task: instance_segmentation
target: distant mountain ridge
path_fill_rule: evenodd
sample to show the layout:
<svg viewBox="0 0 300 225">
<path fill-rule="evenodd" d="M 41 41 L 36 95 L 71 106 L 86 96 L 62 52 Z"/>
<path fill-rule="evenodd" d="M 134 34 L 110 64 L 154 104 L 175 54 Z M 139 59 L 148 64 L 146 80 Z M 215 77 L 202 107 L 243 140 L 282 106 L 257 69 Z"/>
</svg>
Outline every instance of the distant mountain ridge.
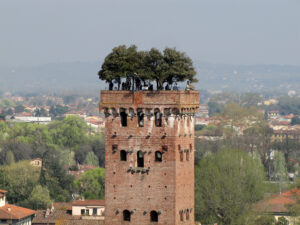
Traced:
<svg viewBox="0 0 300 225">
<path fill-rule="evenodd" d="M 199 89 L 206 89 L 216 91 L 268 92 L 272 91 L 285 92 L 293 90 L 300 94 L 300 66 L 284 65 L 225 65 L 200 62 L 196 61 L 194 64 L 197 71 L 197 77 L 199 81 L 195 86 Z M 52 93 L 66 91 L 85 91 L 93 93 L 98 93 L 100 89 L 104 89 L 107 85 L 98 79 L 97 73 L 101 66 L 101 62 L 72 62 L 68 63 L 53 63 L 39 66 L 25 67 L 0 67 L 0 90 L 18 92 L 16 91 L 27 92 L 48 92 Z"/>
</svg>

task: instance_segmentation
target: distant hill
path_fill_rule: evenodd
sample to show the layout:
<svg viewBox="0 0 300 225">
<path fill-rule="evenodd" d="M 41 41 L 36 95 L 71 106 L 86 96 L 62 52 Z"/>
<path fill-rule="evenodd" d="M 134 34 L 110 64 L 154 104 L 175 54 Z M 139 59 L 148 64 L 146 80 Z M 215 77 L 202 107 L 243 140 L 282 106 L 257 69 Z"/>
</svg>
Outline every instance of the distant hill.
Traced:
<svg viewBox="0 0 300 225">
<path fill-rule="evenodd" d="M 72 62 L 70 63 L 56 63 L 32 67 L 0 67 L 0 90 L 5 90 L 16 92 L 46 92 L 55 93 L 53 92 L 83 91 L 97 94 L 100 89 L 104 89 L 107 85 L 98 79 L 97 73 L 102 63 L 96 62 Z M 286 93 L 290 90 L 296 90 L 297 93 L 300 93 L 300 66 L 262 65 L 242 66 L 244 65 L 228 65 L 214 64 L 199 62 L 194 63 L 197 70 L 197 77 L 199 81 L 195 86 L 199 89 L 206 89 L 214 91 L 227 91 L 276 92 L 282 92 Z"/>
<path fill-rule="evenodd" d="M 204 89 L 232 91 L 253 92 L 275 92 L 286 93 L 290 90 L 296 90 L 299 95 L 300 91 L 300 66 L 278 65 L 253 65 L 249 66 L 239 65 L 225 65 L 196 62 L 194 63 L 198 73 L 199 82 L 196 86 L 199 88 Z"/>
</svg>

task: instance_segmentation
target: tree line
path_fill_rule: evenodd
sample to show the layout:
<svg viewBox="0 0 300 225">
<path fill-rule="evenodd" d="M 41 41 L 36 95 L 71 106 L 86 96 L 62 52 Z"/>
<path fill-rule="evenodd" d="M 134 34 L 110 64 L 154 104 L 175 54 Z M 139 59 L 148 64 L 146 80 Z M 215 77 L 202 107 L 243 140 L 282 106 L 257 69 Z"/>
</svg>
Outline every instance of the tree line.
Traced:
<svg viewBox="0 0 300 225">
<path fill-rule="evenodd" d="M 103 134 L 98 134 L 90 135 L 89 128 L 82 118 L 71 116 L 59 121 L 52 122 L 47 125 L 40 124 L 20 123 L 10 123 L 0 122 L 0 188 L 8 190 L 7 199 L 10 203 L 16 204 L 35 209 L 48 207 L 52 201 L 71 201 L 74 195 L 83 196 L 87 198 L 104 198 L 104 178 L 105 174 L 104 163 L 105 146 Z M 94 170 L 90 171 L 77 180 L 68 171 L 78 169 L 77 164 L 88 164 L 98 167 Z M 29 161 L 35 158 L 42 158 L 42 168 L 32 167 Z M 98 185 L 96 190 L 90 188 Z"/>
<path fill-rule="evenodd" d="M 121 89 L 126 90 L 136 89 L 141 90 L 143 85 L 153 90 L 153 86 L 151 82 L 155 81 L 157 90 L 170 89 L 173 83 L 185 81 L 195 82 L 197 81 L 195 77 L 196 73 L 191 59 L 183 52 L 178 51 L 174 48 L 165 48 L 162 53 L 160 50 L 153 48 L 148 51 L 138 51 L 137 46 L 133 45 L 127 47 L 123 44 L 112 49 L 112 52 L 107 55 L 98 74 L 99 78 L 109 83 L 109 89 L 112 90 L 115 82 L 117 91 Z M 125 81 L 121 82 L 123 77 Z M 163 86 L 167 83 L 166 87 Z"/>
</svg>

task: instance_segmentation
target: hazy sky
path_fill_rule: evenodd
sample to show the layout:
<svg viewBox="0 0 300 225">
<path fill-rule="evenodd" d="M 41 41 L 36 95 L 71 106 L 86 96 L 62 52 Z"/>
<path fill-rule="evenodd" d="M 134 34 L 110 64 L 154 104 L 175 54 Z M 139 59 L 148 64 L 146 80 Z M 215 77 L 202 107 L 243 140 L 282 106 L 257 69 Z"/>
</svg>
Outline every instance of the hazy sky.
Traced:
<svg viewBox="0 0 300 225">
<path fill-rule="evenodd" d="M 18 66 L 23 65 L 36 65 L 55 62 L 86 61 L 102 60 L 104 56 L 108 54 L 113 47 L 122 44 L 135 44 L 141 49 L 173 47 L 186 52 L 192 59 L 215 63 L 246 64 L 289 64 L 300 65 L 300 0 L 171 0 L 51 0 L 0 0 L 0 65 Z"/>
</svg>

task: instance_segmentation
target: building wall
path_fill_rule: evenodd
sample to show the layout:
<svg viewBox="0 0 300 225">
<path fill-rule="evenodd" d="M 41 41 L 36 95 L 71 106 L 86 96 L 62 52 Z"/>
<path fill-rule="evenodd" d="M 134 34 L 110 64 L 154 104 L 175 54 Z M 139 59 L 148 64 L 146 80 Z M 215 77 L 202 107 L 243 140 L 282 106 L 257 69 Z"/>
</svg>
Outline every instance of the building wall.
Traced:
<svg viewBox="0 0 300 225">
<path fill-rule="evenodd" d="M 199 93 L 195 91 L 191 92 L 178 91 L 146 92 L 112 91 L 102 91 L 100 109 L 106 111 L 106 188 L 105 225 L 129 224 L 142 225 L 150 224 L 150 212 L 154 210 L 160 213 L 157 224 L 173 225 L 182 224 L 194 224 L 194 114 L 199 104 Z M 144 126 L 139 128 L 137 115 L 130 117 L 130 107 L 136 114 L 139 108 L 145 113 L 148 108 L 153 115 L 155 109 L 159 109 L 162 114 L 162 127 L 156 127 L 154 115 L 144 116 Z M 129 115 L 126 128 L 121 125 L 121 119 L 119 115 L 114 115 L 114 111 L 120 114 L 120 109 L 125 109 Z M 137 153 L 141 149 L 144 153 L 144 168 L 137 168 Z M 131 210 L 131 222 L 123 221 L 123 210 Z M 161 162 L 155 162 L 155 151 L 164 151 Z M 127 151 L 127 161 L 120 161 L 120 150 Z M 117 150 L 113 152 L 113 145 L 117 146 Z M 189 210 L 189 220 L 185 218 Z M 183 216 L 183 221 L 181 221 L 181 212 Z M 184 157 L 181 162 L 181 153 Z M 169 113 L 164 109 L 170 109 Z M 188 153 L 189 159 L 185 158 Z"/>
<path fill-rule="evenodd" d="M 81 215 L 81 210 L 84 209 L 82 210 L 87 210 L 88 208 L 89 212 L 89 215 L 92 216 L 93 214 L 93 209 L 96 208 L 97 208 L 97 216 L 102 216 L 104 212 L 104 206 L 98 207 L 100 206 L 72 206 L 72 215 Z"/>
<path fill-rule="evenodd" d="M 30 216 L 31 217 L 24 218 L 18 221 L 19 220 L 13 220 L 11 223 L 11 220 L 7 220 L 2 222 L 1 221 L 0 219 L 0 225 L 11 225 L 9 224 L 16 225 L 31 225 L 32 223 L 32 217 Z"/>
</svg>

